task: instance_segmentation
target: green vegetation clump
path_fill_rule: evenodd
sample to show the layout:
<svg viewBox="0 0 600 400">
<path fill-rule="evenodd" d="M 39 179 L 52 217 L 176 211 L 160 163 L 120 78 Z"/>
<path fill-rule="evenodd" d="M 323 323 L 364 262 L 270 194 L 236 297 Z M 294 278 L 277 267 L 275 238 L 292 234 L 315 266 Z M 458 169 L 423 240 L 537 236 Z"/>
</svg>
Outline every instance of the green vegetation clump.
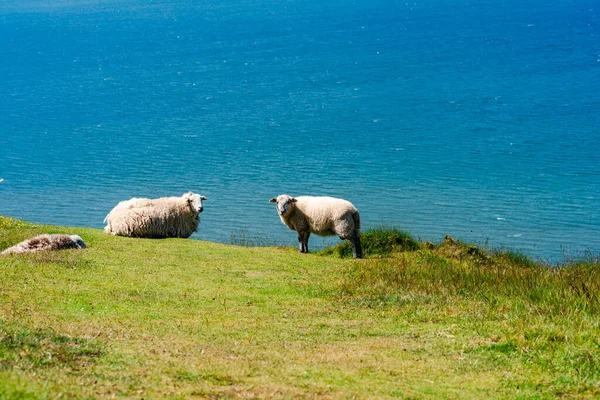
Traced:
<svg viewBox="0 0 600 400">
<path fill-rule="evenodd" d="M 96 229 L 64 228 L 13 222 L 0 227 L 0 250 L 38 233 L 75 233 L 84 239 L 89 248 L 0 257 L 0 398 L 253 398 L 257 399 L 318 398 L 423 398 L 500 399 L 599 398 L 600 392 L 600 266 L 597 256 L 567 261 L 551 266 L 515 252 L 483 249 L 448 237 L 439 244 L 419 243 L 390 229 L 368 234 L 365 243 L 383 243 L 361 260 L 298 253 L 295 248 L 234 246 L 187 239 L 156 240 L 115 237 Z"/>
<path fill-rule="evenodd" d="M 21 220 L 8 217 L 0 216 L 0 230 L 17 229 L 29 229 L 38 226 Z"/>
<path fill-rule="evenodd" d="M 388 255 L 394 252 L 405 251 L 413 251 L 419 249 L 420 245 L 410 234 L 394 228 L 378 228 L 376 229 L 369 229 L 361 234 L 361 244 L 363 251 L 364 257 L 383 256 Z M 318 253 L 322 255 L 333 255 L 342 258 L 347 258 L 352 257 L 352 249 L 351 245 L 347 240 L 334 246 L 324 249 Z"/>
</svg>

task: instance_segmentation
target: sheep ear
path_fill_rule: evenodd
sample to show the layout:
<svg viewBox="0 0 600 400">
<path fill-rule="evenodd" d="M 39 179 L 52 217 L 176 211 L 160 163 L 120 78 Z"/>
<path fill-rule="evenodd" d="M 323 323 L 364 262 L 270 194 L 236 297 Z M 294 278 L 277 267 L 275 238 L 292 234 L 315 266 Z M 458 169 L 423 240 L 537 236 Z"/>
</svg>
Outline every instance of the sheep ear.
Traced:
<svg viewBox="0 0 600 400">
<path fill-rule="evenodd" d="M 272 198 L 268 201 L 271 203 L 276 203 L 277 202 L 276 198 Z"/>
<path fill-rule="evenodd" d="M 208 199 L 204 196 L 201 196 L 201 200 L 207 201 L 206 200 Z"/>
<path fill-rule="evenodd" d="M 293 202 L 297 202 L 297 199 L 295 198 L 291 198 L 291 200 L 289 201 Z"/>
</svg>

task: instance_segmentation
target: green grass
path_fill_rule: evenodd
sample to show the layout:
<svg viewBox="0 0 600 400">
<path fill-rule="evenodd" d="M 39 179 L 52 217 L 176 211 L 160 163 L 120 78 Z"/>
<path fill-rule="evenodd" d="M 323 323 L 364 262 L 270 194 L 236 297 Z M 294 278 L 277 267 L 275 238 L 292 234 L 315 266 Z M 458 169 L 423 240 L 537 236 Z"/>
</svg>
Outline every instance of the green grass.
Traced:
<svg viewBox="0 0 600 400">
<path fill-rule="evenodd" d="M 361 244 L 364 256 L 368 257 L 381 256 L 386 256 L 392 253 L 400 251 L 408 251 L 417 250 L 421 245 L 407 233 L 393 228 L 378 228 L 376 229 L 370 229 L 361 234 Z M 334 246 L 324 249 L 318 253 L 322 255 L 333 255 L 342 258 L 347 258 L 352 257 L 352 247 L 348 240 Z"/>
<path fill-rule="evenodd" d="M 94 229 L 42 226 L 0 217 L 0 250 L 38 233 L 76 233 L 85 239 L 88 249 L 0 257 L 0 399 L 109 398 L 309 398 L 504 399 L 597 398 L 600 394 L 599 262 L 594 256 L 549 267 L 517 253 L 484 250 L 449 238 L 440 244 L 416 243 L 407 247 L 393 245 L 391 252 L 371 253 L 365 260 L 339 259 L 339 253 L 302 255 L 292 248 L 235 246 L 183 239 L 154 240 L 113 237 Z"/>
</svg>

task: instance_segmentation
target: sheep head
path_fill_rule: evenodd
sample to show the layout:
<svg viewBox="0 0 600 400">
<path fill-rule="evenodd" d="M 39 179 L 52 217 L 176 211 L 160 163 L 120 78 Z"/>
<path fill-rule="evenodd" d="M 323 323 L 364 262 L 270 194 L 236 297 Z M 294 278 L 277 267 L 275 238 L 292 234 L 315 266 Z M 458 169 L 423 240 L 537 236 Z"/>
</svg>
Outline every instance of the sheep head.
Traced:
<svg viewBox="0 0 600 400">
<path fill-rule="evenodd" d="M 86 248 L 86 246 L 82 238 L 78 235 L 70 235 L 70 238 L 81 248 Z"/>
<path fill-rule="evenodd" d="M 195 212 L 199 214 L 203 211 L 203 206 L 202 201 L 207 199 L 206 197 L 192 192 L 188 192 L 182 196 L 187 201 L 189 205 Z"/>
<path fill-rule="evenodd" d="M 294 207 L 294 203 L 296 203 L 297 199 L 291 196 L 283 194 L 275 198 L 270 199 L 270 203 L 276 203 L 279 214 L 282 217 L 289 213 Z"/>
</svg>

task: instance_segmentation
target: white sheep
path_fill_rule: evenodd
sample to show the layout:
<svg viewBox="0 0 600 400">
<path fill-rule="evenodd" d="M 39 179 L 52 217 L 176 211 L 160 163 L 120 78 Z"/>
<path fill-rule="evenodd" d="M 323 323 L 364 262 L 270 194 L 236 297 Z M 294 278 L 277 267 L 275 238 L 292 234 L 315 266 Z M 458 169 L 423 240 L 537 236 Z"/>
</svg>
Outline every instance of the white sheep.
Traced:
<svg viewBox="0 0 600 400">
<path fill-rule="evenodd" d="M 348 201 L 341 199 L 329 197 L 300 196 L 295 198 L 284 194 L 270 200 L 271 203 L 277 203 L 277 208 L 282 223 L 298 233 L 299 249 L 300 253 L 308 253 L 308 240 L 311 233 L 321 236 L 337 235 L 343 240 L 349 240 L 352 246 L 354 258 L 362 258 L 362 251 L 360 241 L 360 218 L 358 210 Z"/>
<path fill-rule="evenodd" d="M 78 249 L 87 248 L 81 237 L 77 235 L 55 234 L 43 234 L 23 241 L 1 252 L 0 255 L 11 254 L 29 253 L 34 252 L 54 250 L 73 249 Z"/>
<path fill-rule="evenodd" d="M 114 235 L 147 238 L 166 238 L 171 237 L 186 238 L 197 231 L 200 220 L 200 214 L 203 210 L 202 201 L 208 198 L 189 192 L 179 197 L 165 197 L 156 199 L 136 198 L 119 202 L 110 212 L 103 221 L 108 225 L 104 228 L 105 232 Z"/>
</svg>

